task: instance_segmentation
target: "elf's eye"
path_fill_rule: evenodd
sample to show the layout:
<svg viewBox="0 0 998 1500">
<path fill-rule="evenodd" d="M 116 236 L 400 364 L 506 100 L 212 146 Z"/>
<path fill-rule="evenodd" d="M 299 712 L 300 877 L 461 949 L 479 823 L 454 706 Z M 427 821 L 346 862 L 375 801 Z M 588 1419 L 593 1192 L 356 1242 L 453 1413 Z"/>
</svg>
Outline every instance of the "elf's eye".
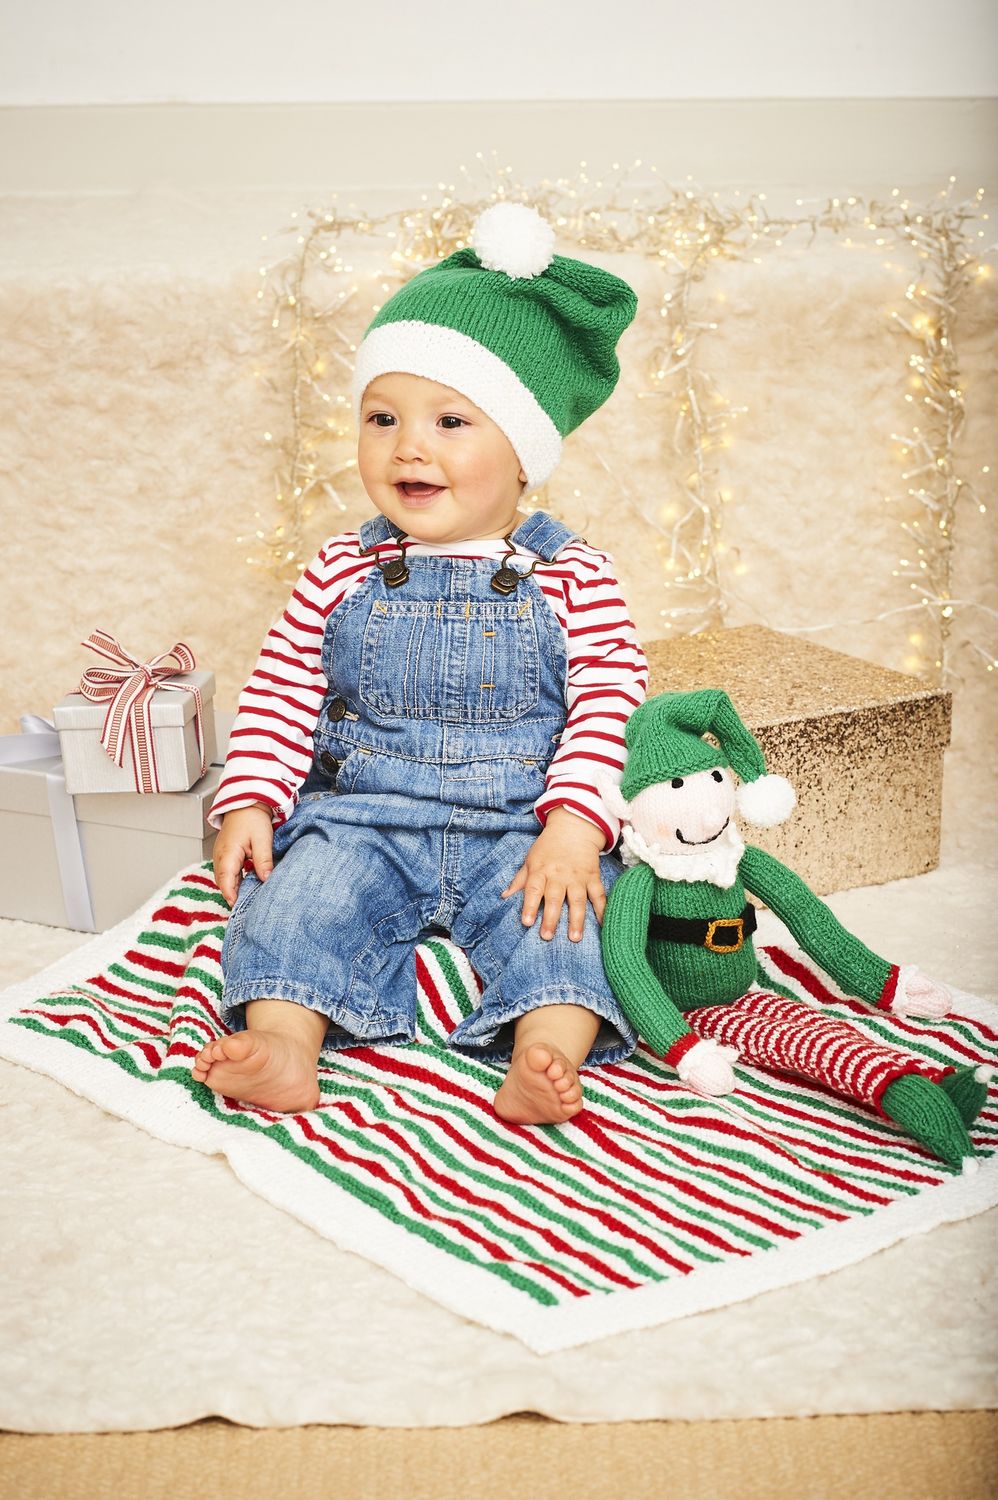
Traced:
<svg viewBox="0 0 998 1500">
<path fill-rule="evenodd" d="M 723 776 L 720 770 L 716 769 L 712 771 L 712 777 L 715 782 L 723 782 Z"/>
<path fill-rule="evenodd" d="M 674 790 L 682 787 L 684 783 L 683 778 L 678 777 L 671 780 L 671 786 Z"/>
</svg>

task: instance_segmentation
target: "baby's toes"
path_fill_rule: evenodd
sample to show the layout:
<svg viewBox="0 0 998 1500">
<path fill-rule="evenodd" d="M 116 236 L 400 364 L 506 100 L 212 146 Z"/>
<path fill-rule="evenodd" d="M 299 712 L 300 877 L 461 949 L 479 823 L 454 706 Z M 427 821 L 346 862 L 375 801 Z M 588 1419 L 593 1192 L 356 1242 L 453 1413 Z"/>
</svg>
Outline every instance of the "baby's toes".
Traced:
<svg viewBox="0 0 998 1500">
<path fill-rule="evenodd" d="M 558 1082 L 562 1080 L 567 1072 L 563 1061 L 555 1057 L 546 1070 L 546 1076 L 557 1086 Z"/>
<path fill-rule="evenodd" d="M 523 1055 L 529 1071 L 546 1074 L 553 1061 L 553 1055 L 547 1047 L 541 1044 L 531 1044 Z"/>
<path fill-rule="evenodd" d="M 564 1074 L 561 1076 L 553 1079 L 553 1085 L 556 1091 L 562 1095 L 572 1088 L 574 1080 L 571 1076 Z"/>
</svg>

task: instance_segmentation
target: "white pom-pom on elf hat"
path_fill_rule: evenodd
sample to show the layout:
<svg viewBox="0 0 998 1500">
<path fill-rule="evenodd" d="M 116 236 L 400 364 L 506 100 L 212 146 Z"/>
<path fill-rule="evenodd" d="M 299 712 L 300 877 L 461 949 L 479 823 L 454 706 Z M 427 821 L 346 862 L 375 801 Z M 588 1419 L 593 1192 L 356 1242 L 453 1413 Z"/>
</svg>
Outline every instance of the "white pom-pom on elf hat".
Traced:
<svg viewBox="0 0 998 1500">
<path fill-rule="evenodd" d="M 547 269 L 554 256 L 555 234 L 551 225 L 534 209 L 527 205 L 509 202 L 498 202 L 479 214 L 472 228 L 471 243 L 482 265 L 490 270 L 501 271 L 514 278 L 524 278 L 538 275 Z"/>
<path fill-rule="evenodd" d="M 736 790 L 736 801 L 739 811 L 747 822 L 760 827 L 773 827 L 785 821 L 796 807 L 796 795 L 793 787 L 787 779 L 779 775 L 765 772 L 754 779 L 742 779 Z"/>
<path fill-rule="evenodd" d="M 736 804 L 745 820 L 759 827 L 772 827 L 786 820 L 797 803 L 794 789 L 784 776 L 767 774 L 761 747 L 740 719 L 727 693 L 716 688 L 691 692 L 658 694 L 637 708 L 624 727 L 628 755 L 619 792 L 628 803 L 645 788 L 676 777 L 685 777 L 700 771 L 728 766 L 738 775 L 741 784 L 736 788 Z M 701 737 L 709 732 L 719 741 L 719 749 Z"/>
</svg>

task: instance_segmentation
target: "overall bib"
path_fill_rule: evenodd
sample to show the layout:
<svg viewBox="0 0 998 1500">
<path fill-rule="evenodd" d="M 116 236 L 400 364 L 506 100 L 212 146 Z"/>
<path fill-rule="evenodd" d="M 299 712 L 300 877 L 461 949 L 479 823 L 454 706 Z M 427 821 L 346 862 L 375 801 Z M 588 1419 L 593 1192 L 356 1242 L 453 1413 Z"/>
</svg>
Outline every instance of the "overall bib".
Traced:
<svg viewBox="0 0 998 1500">
<path fill-rule="evenodd" d="M 244 1028 L 244 1003 L 261 998 L 291 1000 L 329 1017 L 324 1049 L 415 1039 L 415 945 L 428 934 L 447 932 L 466 953 L 485 986 L 480 1006 L 455 1029 L 450 1044 L 488 1062 L 509 1060 L 515 1019 L 533 1008 L 559 1003 L 582 1005 L 603 1018 L 589 1063 L 621 1061 L 637 1040 L 604 975 L 597 921 L 589 908 L 581 942 L 567 936 L 567 907 L 551 940 L 540 939 L 541 912 L 529 928 L 521 923 L 522 893 L 501 899 L 541 828 L 533 811 L 564 724 L 567 654 L 560 624 L 534 578 L 523 576 L 507 596 L 492 588 L 496 559 L 410 556 L 408 580 L 392 588 L 381 568 L 398 556 L 398 531 L 381 515 L 360 528 L 360 549 L 382 543 L 377 567 L 327 619 L 321 658 L 328 685 L 314 733 L 314 759 L 295 809 L 274 834 L 274 870 L 265 884 L 245 874 L 224 938 L 222 1020 L 233 1030 Z M 574 534 L 540 511 L 513 532 L 513 541 L 549 562 Z M 615 857 L 600 855 L 601 876 L 608 891 L 623 869 Z"/>
</svg>

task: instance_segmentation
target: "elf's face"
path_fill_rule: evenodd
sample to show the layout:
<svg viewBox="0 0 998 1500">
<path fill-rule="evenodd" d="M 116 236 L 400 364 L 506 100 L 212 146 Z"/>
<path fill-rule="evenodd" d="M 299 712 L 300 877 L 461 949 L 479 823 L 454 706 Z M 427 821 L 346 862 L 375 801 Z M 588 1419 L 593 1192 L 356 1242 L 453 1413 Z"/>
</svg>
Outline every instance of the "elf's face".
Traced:
<svg viewBox="0 0 998 1500">
<path fill-rule="evenodd" d="M 643 789 L 629 804 L 628 819 L 645 841 L 670 854 L 694 854 L 711 846 L 730 824 L 735 810 L 735 789 L 732 771 L 725 768 L 700 771 L 684 777 L 676 777 Z"/>
<path fill-rule="evenodd" d="M 502 430 L 470 400 L 453 389 L 426 378 L 403 372 L 379 375 L 365 390 L 361 408 L 358 466 L 365 489 L 375 505 L 392 522 L 417 540 L 440 544 L 475 539 L 504 537 L 526 516 L 517 508 L 527 479 L 514 450 Z"/>
</svg>

